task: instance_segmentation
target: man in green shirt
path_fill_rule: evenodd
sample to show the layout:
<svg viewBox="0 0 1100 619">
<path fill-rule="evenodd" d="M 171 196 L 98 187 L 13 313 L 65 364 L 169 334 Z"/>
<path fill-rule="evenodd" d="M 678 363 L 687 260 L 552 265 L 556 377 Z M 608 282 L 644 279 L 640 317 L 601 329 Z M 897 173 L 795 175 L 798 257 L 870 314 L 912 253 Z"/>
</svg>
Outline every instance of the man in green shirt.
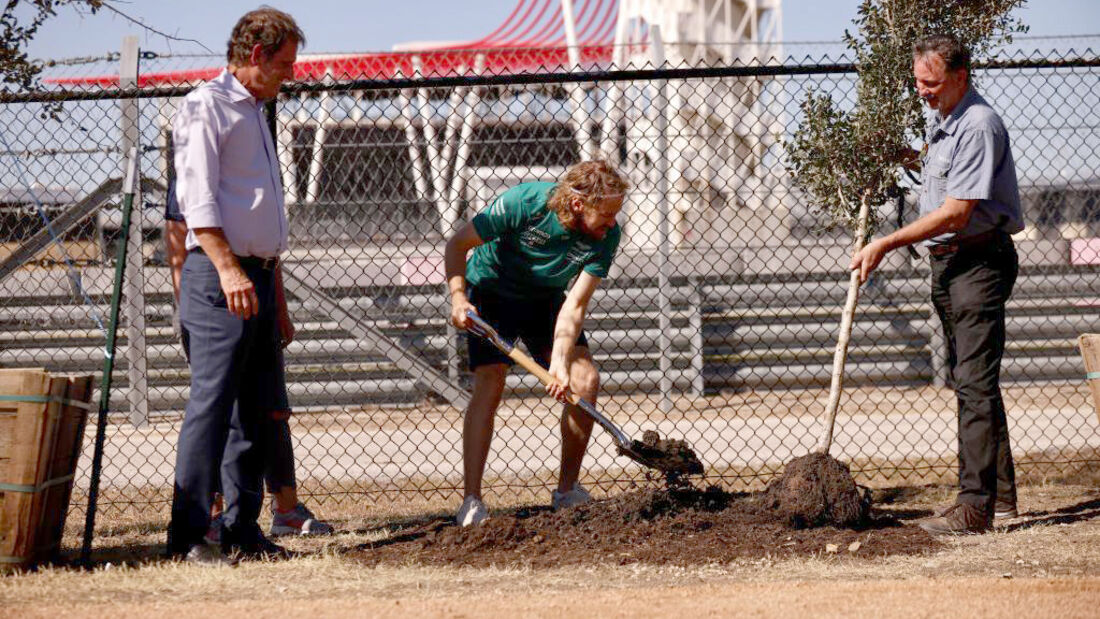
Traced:
<svg viewBox="0 0 1100 619">
<path fill-rule="evenodd" d="M 445 252 L 446 275 L 451 296 L 451 321 L 457 328 L 467 328 L 467 311 L 474 311 L 496 328 L 504 339 L 522 339 L 533 356 L 556 379 L 546 390 L 565 405 L 561 424 L 562 452 L 559 485 L 551 496 L 554 509 L 582 504 L 591 498 L 577 481 L 593 421 L 567 400 L 571 391 L 594 404 L 600 380 L 582 328 L 587 306 L 600 280 L 607 276 L 622 233 L 615 220 L 622 206 L 627 183 L 607 162 L 591 161 L 570 166 L 560 183 L 525 183 L 506 191 L 447 240 Z M 481 495 L 481 483 L 492 434 L 494 416 L 501 399 L 511 359 L 477 337 L 468 337 L 470 369 L 474 372 L 473 395 L 463 425 L 463 452 L 465 497 L 456 519 L 461 526 L 476 525 L 489 517 Z"/>
</svg>

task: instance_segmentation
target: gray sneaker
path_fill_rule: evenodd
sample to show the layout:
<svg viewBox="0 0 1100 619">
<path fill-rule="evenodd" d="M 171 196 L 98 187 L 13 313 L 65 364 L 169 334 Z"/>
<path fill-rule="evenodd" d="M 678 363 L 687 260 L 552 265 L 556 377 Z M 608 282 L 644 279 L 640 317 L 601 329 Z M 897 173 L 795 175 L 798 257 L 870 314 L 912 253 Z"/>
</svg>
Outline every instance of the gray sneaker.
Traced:
<svg viewBox="0 0 1100 619">
<path fill-rule="evenodd" d="M 184 562 L 195 565 L 216 567 L 217 566 L 234 566 L 236 562 L 222 553 L 220 547 L 205 543 L 201 543 L 193 546 L 183 558 Z"/>
<path fill-rule="evenodd" d="M 943 510 L 932 517 L 919 521 L 919 526 L 926 531 L 936 534 L 971 534 L 982 533 L 989 530 L 991 525 L 991 518 L 976 507 L 965 503 L 956 503 Z"/>
<path fill-rule="evenodd" d="M 333 526 L 316 518 L 314 514 L 299 501 L 293 510 L 283 513 L 272 507 L 273 519 L 268 535 L 274 536 L 291 535 L 326 535 L 334 532 Z"/>
</svg>

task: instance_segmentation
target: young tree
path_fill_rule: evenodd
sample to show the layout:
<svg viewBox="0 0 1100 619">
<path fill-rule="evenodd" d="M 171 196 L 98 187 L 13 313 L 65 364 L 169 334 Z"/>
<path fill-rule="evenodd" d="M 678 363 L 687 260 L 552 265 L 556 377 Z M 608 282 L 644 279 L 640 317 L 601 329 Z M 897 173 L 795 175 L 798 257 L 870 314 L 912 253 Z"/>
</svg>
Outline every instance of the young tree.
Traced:
<svg viewBox="0 0 1100 619">
<path fill-rule="evenodd" d="M 805 190 L 813 208 L 853 234 L 855 251 L 861 248 L 880 221 L 877 207 L 899 194 L 900 161 L 911 152 L 910 140 L 923 136 L 924 120 L 921 101 L 916 92 L 912 76 L 912 45 L 918 38 L 931 34 L 953 34 L 969 46 L 975 59 L 985 56 L 996 46 L 1012 41 L 1012 34 L 1026 32 L 1027 26 L 1009 15 L 1027 0 L 862 0 L 855 21 L 859 33 L 845 32 L 845 42 L 854 55 L 859 75 L 854 108 L 842 109 L 828 93 L 810 91 L 801 106 L 804 119 L 787 145 L 789 168 L 797 184 Z M 859 289 L 859 274 L 852 272 L 835 353 L 831 387 L 821 439 L 816 450 L 827 454 L 831 446 L 833 427 L 841 393 L 845 361 Z"/>
</svg>

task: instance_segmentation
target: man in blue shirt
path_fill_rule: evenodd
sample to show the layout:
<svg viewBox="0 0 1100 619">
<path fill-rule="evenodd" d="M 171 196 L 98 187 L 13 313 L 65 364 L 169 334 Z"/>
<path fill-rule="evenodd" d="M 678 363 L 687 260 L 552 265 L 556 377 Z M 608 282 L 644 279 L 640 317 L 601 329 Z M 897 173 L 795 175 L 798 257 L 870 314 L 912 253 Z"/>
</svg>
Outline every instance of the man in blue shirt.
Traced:
<svg viewBox="0 0 1100 619">
<path fill-rule="evenodd" d="M 1017 516 L 1015 479 L 1005 411 L 999 386 L 1000 365 L 1005 346 L 1005 307 L 1018 274 L 1018 258 L 1010 235 L 1024 229 L 1019 194 L 1009 137 L 999 116 L 970 84 L 970 52 L 954 37 L 938 35 L 919 40 L 914 47 L 914 72 L 918 92 L 930 108 L 922 170 L 919 219 L 883 238 L 876 239 L 854 255 L 849 266 L 865 280 L 888 251 L 922 241 L 931 255 L 932 300 L 939 315 L 948 347 L 948 362 L 958 402 L 959 452 L 959 493 L 955 503 L 919 524 L 932 533 L 977 533 L 989 529 L 994 517 Z"/>
</svg>

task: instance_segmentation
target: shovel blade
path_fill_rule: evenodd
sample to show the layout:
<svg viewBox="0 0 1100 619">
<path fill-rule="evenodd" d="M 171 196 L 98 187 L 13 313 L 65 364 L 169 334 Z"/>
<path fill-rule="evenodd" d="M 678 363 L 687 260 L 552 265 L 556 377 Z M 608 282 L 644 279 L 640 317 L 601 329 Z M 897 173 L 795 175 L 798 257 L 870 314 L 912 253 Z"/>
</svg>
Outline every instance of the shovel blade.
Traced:
<svg viewBox="0 0 1100 619">
<path fill-rule="evenodd" d="M 704 467 L 694 452 L 684 444 L 680 444 L 671 449 L 647 444 L 637 440 L 632 440 L 629 446 L 619 446 L 619 453 L 626 456 L 647 467 L 659 470 L 666 473 L 685 474 L 703 474 Z"/>
</svg>

